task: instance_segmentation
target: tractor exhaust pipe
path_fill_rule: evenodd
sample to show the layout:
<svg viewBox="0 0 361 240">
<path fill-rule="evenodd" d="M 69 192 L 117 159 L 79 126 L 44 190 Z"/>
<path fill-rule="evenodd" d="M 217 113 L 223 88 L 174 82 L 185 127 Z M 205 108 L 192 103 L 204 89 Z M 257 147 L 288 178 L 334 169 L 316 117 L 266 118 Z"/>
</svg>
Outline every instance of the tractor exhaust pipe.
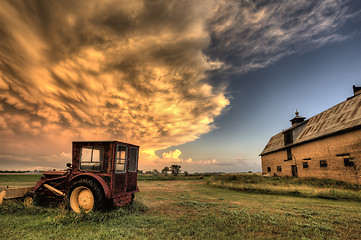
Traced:
<svg viewBox="0 0 361 240">
<path fill-rule="evenodd" d="M 44 184 L 43 186 L 50 190 L 52 192 L 59 196 L 63 196 L 61 197 L 65 196 L 65 193 L 64 193 L 57 189 L 47 184 Z"/>
</svg>

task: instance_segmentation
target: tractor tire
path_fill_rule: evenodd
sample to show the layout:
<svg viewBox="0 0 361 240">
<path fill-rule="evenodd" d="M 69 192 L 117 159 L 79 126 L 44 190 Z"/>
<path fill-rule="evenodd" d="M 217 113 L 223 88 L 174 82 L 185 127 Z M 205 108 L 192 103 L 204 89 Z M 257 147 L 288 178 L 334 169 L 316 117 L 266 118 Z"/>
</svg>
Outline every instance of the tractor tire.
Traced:
<svg viewBox="0 0 361 240">
<path fill-rule="evenodd" d="M 24 207 L 27 207 L 25 208 L 31 207 L 36 205 L 40 205 L 40 198 L 38 194 L 34 192 L 27 192 L 24 196 L 23 201 Z"/>
<path fill-rule="evenodd" d="M 98 210 L 103 208 L 106 202 L 103 190 L 97 183 L 89 179 L 80 179 L 72 184 L 70 188 L 69 194 L 68 196 L 70 209 L 77 213 L 83 212 L 87 213 L 93 210 Z"/>
</svg>

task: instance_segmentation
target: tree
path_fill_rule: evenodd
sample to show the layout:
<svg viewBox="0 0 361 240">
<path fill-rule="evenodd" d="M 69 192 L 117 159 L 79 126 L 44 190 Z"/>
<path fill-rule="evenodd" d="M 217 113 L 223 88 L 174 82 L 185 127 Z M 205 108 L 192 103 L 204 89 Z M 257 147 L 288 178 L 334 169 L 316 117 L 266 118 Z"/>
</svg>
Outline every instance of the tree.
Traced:
<svg viewBox="0 0 361 240">
<path fill-rule="evenodd" d="M 181 171 L 180 168 L 181 170 L 181 166 L 179 165 L 171 165 L 170 169 L 173 175 L 177 176 Z"/>
<path fill-rule="evenodd" d="M 160 171 L 167 176 L 168 172 L 170 171 L 169 167 L 165 167 Z"/>
<path fill-rule="evenodd" d="M 153 169 L 152 173 L 155 175 L 157 175 L 159 173 L 157 169 Z"/>
<path fill-rule="evenodd" d="M 184 171 L 184 176 L 188 176 L 189 175 L 188 171 Z"/>
</svg>

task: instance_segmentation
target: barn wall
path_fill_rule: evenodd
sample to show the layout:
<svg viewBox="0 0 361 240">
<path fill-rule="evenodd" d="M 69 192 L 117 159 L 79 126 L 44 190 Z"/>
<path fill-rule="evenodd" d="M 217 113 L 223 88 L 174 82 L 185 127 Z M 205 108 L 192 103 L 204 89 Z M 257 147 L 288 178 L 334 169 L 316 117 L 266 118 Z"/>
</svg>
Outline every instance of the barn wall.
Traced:
<svg viewBox="0 0 361 240">
<path fill-rule="evenodd" d="M 262 170 L 264 174 L 283 176 L 292 176 L 291 165 L 296 165 L 299 178 L 300 177 L 331 178 L 332 179 L 341 180 L 354 183 L 361 184 L 361 129 L 314 141 L 300 145 L 291 148 L 292 154 L 292 160 L 286 161 L 287 157 L 286 151 L 282 150 L 274 153 L 268 154 L 262 156 Z M 348 158 L 353 159 L 354 166 L 345 166 L 344 158 Z M 320 167 L 320 161 L 327 161 L 327 167 Z M 308 162 L 308 168 L 303 168 L 303 162 Z M 277 172 L 277 166 L 281 166 L 283 172 Z M 267 167 L 271 167 L 271 172 L 267 172 Z"/>
<path fill-rule="evenodd" d="M 261 157 L 262 161 L 262 171 L 264 174 L 268 174 L 272 176 L 276 175 L 279 176 L 292 176 L 291 169 L 291 164 L 285 162 L 284 160 L 288 159 L 287 158 L 287 154 L 285 150 L 281 150 L 283 151 L 278 151 L 270 154 L 264 155 Z M 277 171 L 277 166 L 281 166 L 281 171 Z M 272 171 L 268 171 L 268 167 L 270 167 Z"/>
</svg>

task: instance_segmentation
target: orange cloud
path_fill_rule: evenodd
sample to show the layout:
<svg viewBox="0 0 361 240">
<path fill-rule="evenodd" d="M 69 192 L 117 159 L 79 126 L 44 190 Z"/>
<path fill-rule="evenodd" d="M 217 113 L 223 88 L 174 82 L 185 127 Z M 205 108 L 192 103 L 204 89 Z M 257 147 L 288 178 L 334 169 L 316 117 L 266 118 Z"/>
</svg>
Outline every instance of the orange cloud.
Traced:
<svg viewBox="0 0 361 240">
<path fill-rule="evenodd" d="M 181 165 L 183 169 L 194 171 L 197 169 L 201 171 L 205 166 L 210 167 L 215 169 L 211 171 L 216 171 L 218 163 L 216 159 L 198 160 L 195 161 L 190 158 L 183 159 L 181 156 L 182 152 L 178 149 L 163 153 L 161 157 L 158 157 L 153 150 L 143 151 L 141 152 L 140 157 L 142 159 L 146 162 L 141 164 L 141 169 L 152 169 L 162 167 L 169 166 L 173 164 Z"/>
<path fill-rule="evenodd" d="M 226 111 L 230 103 L 226 93 L 226 86 L 212 86 L 206 79 L 216 71 L 245 72 L 266 66 L 295 51 L 307 50 L 330 42 L 345 39 L 335 31 L 347 21 L 360 14 L 347 8 L 347 1 L 342 2 L 335 0 L 317 2 L 297 1 L 264 2 L 221 0 L 191 1 L 169 0 L 160 1 L 124 0 L 93 1 L 77 0 L 51 1 L 3 0 L 0 4 L 0 136 L 0 154 L 7 156 L 17 156 L 20 163 L 27 155 L 38 158 L 64 152 L 71 153 L 71 140 L 110 140 L 115 139 L 140 145 L 144 156 L 149 152 L 193 141 L 215 128 L 214 119 Z M 289 21 L 292 13 L 298 21 Z M 213 160 L 205 160 L 204 164 L 214 164 Z M 306 7 L 310 10 L 301 12 Z"/>
<path fill-rule="evenodd" d="M 1 1 L 0 6 L 0 29 L 3 36 L 0 47 L 0 133 L 7 138 L 0 140 L 4 153 L 19 154 L 20 149 L 15 147 L 14 142 L 24 142 L 22 152 L 30 155 L 47 156 L 61 152 L 70 152 L 70 144 L 72 140 L 109 140 L 116 139 L 140 145 L 143 151 L 160 149 L 192 141 L 213 129 L 214 118 L 220 115 L 229 104 L 224 88 L 214 88 L 204 80 L 206 71 L 216 69 L 221 66 L 220 62 L 210 61 L 203 51 L 209 43 L 209 34 L 204 28 L 208 14 L 208 9 L 200 4 L 172 1 L 177 8 L 177 12 L 171 11 L 169 1 L 152 2 L 132 1 L 126 4 L 110 1 L 104 3 L 83 1 L 55 3 L 51 2 L 44 2 L 36 6 L 26 1 Z M 177 156 L 173 152 L 173 157 L 179 160 Z"/>
</svg>

